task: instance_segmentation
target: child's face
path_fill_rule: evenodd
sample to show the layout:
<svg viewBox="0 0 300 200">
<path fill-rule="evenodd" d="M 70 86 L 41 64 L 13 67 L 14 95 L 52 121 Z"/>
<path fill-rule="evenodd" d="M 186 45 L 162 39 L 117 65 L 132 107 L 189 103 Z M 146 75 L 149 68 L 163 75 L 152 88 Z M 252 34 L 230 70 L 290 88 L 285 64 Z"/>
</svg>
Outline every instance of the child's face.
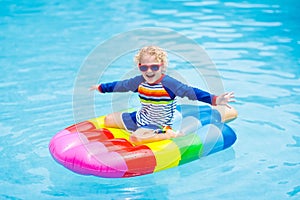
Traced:
<svg viewBox="0 0 300 200">
<path fill-rule="evenodd" d="M 142 56 L 140 62 L 141 65 L 149 65 L 147 66 L 154 65 L 160 65 L 159 69 L 156 71 L 152 70 L 151 67 L 147 67 L 149 68 L 145 71 L 141 71 L 142 74 L 144 78 L 147 82 L 151 84 L 156 82 L 157 80 L 161 78 L 163 71 L 163 67 L 165 67 L 161 65 L 164 63 L 160 63 L 160 62 L 156 60 L 156 57 L 148 54 L 146 54 Z"/>
</svg>

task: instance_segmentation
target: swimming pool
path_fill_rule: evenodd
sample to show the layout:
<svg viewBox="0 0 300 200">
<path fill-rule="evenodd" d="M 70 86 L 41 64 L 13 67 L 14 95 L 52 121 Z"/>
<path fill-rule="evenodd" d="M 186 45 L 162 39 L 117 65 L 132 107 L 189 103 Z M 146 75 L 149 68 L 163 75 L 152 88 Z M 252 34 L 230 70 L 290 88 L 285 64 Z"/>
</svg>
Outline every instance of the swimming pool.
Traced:
<svg viewBox="0 0 300 200">
<path fill-rule="evenodd" d="M 300 47 L 298 1 L 292 0 L 281 2 L 266 0 L 262 2 L 257 0 L 247 1 L 183 1 L 118 1 L 73 1 L 69 3 L 41 1 L 35 2 L 17 1 L 1 1 L 0 6 L 0 73 L 0 103 L 1 107 L 0 126 L 0 153 L 1 157 L 0 170 L 0 199 L 176 199 L 299 199 L 300 195 L 300 132 L 300 107 L 298 102 L 300 91 Z M 128 179 L 108 179 L 74 174 L 57 164 L 51 157 L 48 150 L 48 143 L 56 132 L 74 123 L 73 110 L 73 91 L 77 76 L 83 61 L 96 46 L 119 34 L 142 27 L 169 28 L 194 40 L 203 47 L 214 62 L 222 78 L 224 89 L 235 91 L 238 102 L 232 105 L 239 111 L 239 118 L 229 124 L 237 134 L 238 139 L 232 148 L 182 166 L 157 173 Z M 107 72 L 109 76 L 102 76 L 103 80 L 115 79 L 122 76 L 124 68 L 132 67 L 132 51 L 114 60 Z M 96 114 L 101 115 L 111 111 L 110 96 L 95 95 Z M 180 73 L 191 73 L 183 61 L 173 55 L 170 67 Z M 191 82 L 197 81 L 197 77 L 191 77 Z M 112 51 L 119 47 L 115 46 L 107 50 Z"/>
</svg>

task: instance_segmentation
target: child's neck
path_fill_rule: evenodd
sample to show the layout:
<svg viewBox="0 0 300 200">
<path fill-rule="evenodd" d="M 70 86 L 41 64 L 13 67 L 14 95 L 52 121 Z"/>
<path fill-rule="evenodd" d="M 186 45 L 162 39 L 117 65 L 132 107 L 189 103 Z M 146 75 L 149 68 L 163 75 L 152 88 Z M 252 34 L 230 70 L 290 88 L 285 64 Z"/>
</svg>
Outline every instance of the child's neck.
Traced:
<svg viewBox="0 0 300 200">
<path fill-rule="evenodd" d="M 154 85 L 160 83 L 163 78 L 164 78 L 165 74 L 162 74 L 160 78 L 154 82 L 152 83 L 147 83 L 150 85 Z"/>
</svg>

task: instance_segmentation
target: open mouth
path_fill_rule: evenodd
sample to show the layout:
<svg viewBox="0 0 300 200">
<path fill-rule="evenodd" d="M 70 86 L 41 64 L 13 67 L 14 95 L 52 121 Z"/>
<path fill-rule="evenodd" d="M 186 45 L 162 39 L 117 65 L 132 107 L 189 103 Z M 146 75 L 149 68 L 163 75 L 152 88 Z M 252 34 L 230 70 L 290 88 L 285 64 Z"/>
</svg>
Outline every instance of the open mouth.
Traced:
<svg viewBox="0 0 300 200">
<path fill-rule="evenodd" d="M 151 78 L 152 78 L 156 75 L 152 74 L 149 74 L 151 75 L 146 74 L 146 77 Z"/>
</svg>

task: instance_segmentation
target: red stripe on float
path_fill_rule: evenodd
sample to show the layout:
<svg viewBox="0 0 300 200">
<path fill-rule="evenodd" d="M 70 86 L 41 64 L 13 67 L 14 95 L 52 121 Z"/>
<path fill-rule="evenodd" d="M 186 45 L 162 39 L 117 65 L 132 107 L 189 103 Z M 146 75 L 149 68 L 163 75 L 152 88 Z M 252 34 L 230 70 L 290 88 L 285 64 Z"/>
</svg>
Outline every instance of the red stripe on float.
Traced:
<svg viewBox="0 0 300 200">
<path fill-rule="evenodd" d="M 82 134 L 86 136 L 89 141 L 99 141 L 101 142 L 106 140 L 113 139 L 114 137 L 114 135 L 108 130 L 104 128 L 100 128 L 102 129 L 98 129 L 90 130 L 82 132 Z"/>
<path fill-rule="evenodd" d="M 117 138 L 113 139 L 100 142 L 104 144 L 109 152 L 115 152 L 121 155 L 125 161 L 127 166 L 128 170 L 124 175 L 123 177 L 129 177 L 153 173 L 154 170 L 156 166 L 156 160 L 154 155 L 152 151 L 149 147 L 144 145 L 138 146 L 134 146 L 127 140 L 123 138 Z"/>
<path fill-rule="evenodd" d="M 142 146 L 135 146 L 129 149 L 122 149 L 124 150 L 118 152 L 124 159 L 127 165 L 128 169 L 128 170 L 124 175 L 123 177 L 129 177 L 147 174 L 153 173 L 154 170 L 156 166 L 156 160 L 154 155 L 151 149 L 144 145 L 140 145 Z"/>
<path fill-rule="evenodd" d="M 86 131 L 95 130 L 96 128 L 93 123 L 92 123 L 88 121 L 83 121 L 85 122 L 81 122 L 77 124 L 75 124 L 66 128 L 66 130 L 70 131 L 71 133 L 78 132 L 82 132 Z"/>
<path fill-rule="evenodd" d="M 120 151 L 124 149 L 129 149 L 133 147 L 133 145 L 127 140 L 123 138 L 118 138 L 109 140 L 103 141 L 100 142 L 105 145 L 108 151 L 112 152 L 116 152 Z"/>
</svg>

